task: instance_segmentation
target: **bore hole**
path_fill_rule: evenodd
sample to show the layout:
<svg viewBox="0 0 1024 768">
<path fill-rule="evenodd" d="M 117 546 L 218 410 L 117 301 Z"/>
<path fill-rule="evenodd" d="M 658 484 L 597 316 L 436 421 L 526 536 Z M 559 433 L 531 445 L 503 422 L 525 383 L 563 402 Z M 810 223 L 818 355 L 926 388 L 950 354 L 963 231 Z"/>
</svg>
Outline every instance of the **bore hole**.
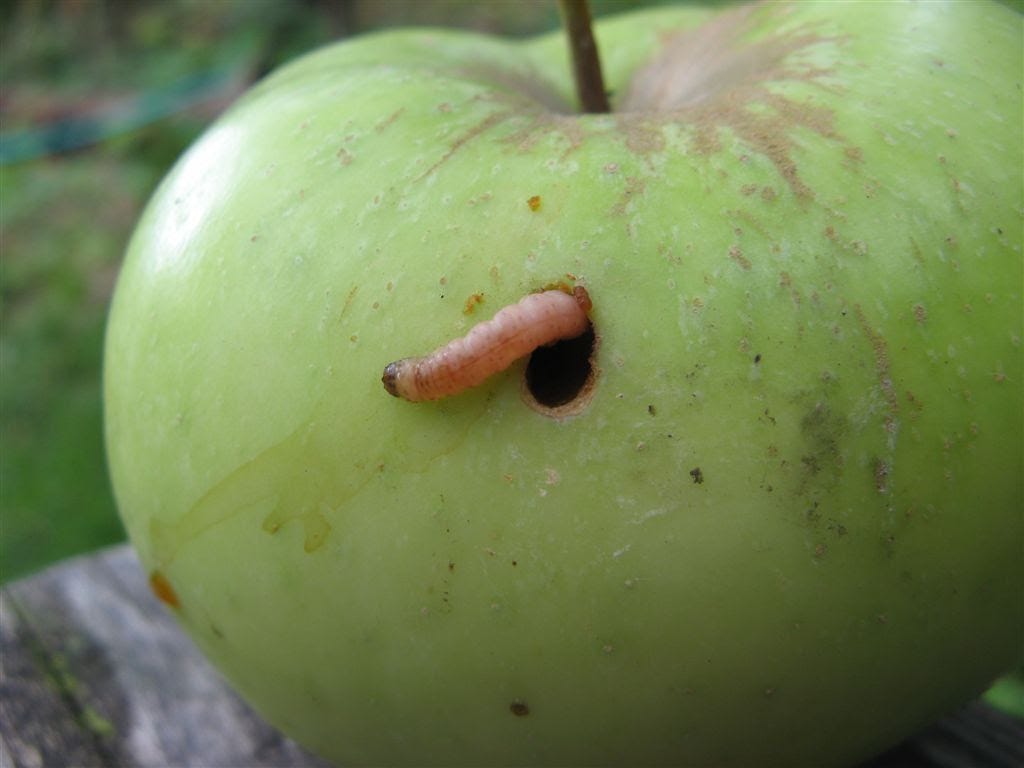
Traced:
<svg viewBox="0 0 1024 768">
<path fill-rule="evenodd" d="M 530 356 L 525 373 L 525 386 L 528 400 L 539 411 L 553 415 L 567 415 L 565 407 L 577 404 L 591 390 L 595 370 L 593 362 L 596 343 L 596 338 L 592 325 L 587 330 L 579 336 L 536 349 Z"/>
</svg>

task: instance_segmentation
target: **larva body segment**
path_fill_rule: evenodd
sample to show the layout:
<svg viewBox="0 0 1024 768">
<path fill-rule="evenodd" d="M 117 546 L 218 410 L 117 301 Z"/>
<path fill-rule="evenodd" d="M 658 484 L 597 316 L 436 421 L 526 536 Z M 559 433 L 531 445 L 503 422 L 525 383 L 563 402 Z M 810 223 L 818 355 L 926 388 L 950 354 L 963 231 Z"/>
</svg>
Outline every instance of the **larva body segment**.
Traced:
<svg viewBox="0 0 1024 768">
<path fill-rule="evenodd" d="M 586 331 L 589 325 L 587 314 L 591 306 L 589 295 L 582 286 L 577 286 L 571 294 L 561 290 L 550 290 L 528 295 L 515 304 L 503 308 L 491 319 L 474 326 L 466 336 L 452 341 L 427 356 L 406 358 L 390 363 L 385 367 L 382 381 L 389 394 L 415 402 L 440 399 L 478 385 L 494 374 L 506 369 L 516 360 L 530 353 L 538 347 L 578 336 Z"/>
</svg>

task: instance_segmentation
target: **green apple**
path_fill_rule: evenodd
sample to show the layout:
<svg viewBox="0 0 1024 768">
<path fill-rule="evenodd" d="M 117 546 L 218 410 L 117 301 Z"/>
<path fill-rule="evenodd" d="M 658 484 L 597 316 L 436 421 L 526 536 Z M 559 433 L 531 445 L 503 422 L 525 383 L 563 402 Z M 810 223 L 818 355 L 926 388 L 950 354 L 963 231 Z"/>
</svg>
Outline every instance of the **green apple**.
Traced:
<svg viewBox="0 0 1024 768">
<path fill-rule="evenodd" d="M 519 43 L 446 30 L 386 31 L 312 53 L 257 84 L 188 151 L 155 194 L 131 243 L 110 316 L 105 365 L 108 451 L 119 508 L 155 589 L 204 651 L 262 714 L 315 751 L 347 765 L 838 765 L 868 758 L 980 691 L 1020 658 L 1024 630 L 1022 338 L 1022 17 L 995 3 L 799 3 L 732 9 L 668 8 L 608 19 L 597 26 L 614 113 L 579 115 L 561 33 Z M 389 396 L 380 382 L 385 363 L 433 350 L 531 292 L 558 283 L 588 288 L 594 332 L 560 376 L 590 378 L 553 397 L 524 375 L 525 361 L 444 401 L 412 403 Z"/>
</svg>

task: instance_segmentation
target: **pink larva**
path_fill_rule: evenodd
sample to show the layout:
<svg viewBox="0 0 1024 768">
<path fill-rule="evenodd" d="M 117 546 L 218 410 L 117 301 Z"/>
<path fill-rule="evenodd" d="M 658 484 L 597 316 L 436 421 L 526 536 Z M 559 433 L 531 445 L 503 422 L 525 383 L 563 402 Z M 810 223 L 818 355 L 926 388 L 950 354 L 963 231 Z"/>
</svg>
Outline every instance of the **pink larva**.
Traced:
<svg viewBox="0 0 1024 768">
<path fill-rule="evenodd" d="M 503 308 L 490 320 L 474 326 L 466 336 L 452 341 L 427 356 L 406 358 L 387 364 L 381 380 L 391 395 L 416 402 L 437 399 L 453 395 L 480 384 L 492 375 L 506 369 L 516 360 L 530 353 L 538 347 L 581 335 L 589 326 L 588 312 L 592 306 L 586 288 L 577 285 L 571 294 L 561 290 L 550 290 L 528 295 L 517 303 Z"/>
</svg>

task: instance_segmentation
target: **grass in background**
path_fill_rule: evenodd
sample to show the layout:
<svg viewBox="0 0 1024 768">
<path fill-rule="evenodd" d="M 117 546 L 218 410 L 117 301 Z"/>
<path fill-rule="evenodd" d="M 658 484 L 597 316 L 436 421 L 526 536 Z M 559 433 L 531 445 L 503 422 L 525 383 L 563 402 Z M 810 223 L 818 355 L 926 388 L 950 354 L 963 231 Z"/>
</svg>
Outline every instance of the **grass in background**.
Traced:
<svg viewBox="0 0 1024 768">
<path fill-rule="evenodd" d="M 2 236 L 0 371 L 0 579 L 20 574 L 55 560 L 123 537 L 113 506 L 103 458 L 99 365 L 106 308 L 124 238 L 138 210 L 138 202 L 152 186 L 153 170 L 124 164 L 99 155 L 30 167 L 0 168 L 0 229 Z"/>
</svg>

